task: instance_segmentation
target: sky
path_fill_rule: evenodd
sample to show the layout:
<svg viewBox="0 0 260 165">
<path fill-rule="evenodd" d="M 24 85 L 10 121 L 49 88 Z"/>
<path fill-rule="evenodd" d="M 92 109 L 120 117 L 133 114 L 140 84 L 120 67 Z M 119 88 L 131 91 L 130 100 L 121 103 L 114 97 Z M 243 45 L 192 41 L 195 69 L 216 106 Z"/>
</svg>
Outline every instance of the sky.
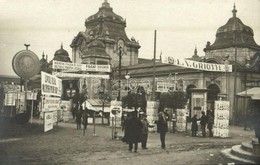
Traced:
<svg viewBox="0 0 260 165">
<path fill-rule="evenodd" d="M 195 47 L 197 47 L 198 55 L 203 56 L 205 55 L 203 51 L 207 42 L 214 43 L 217 29 L 227 23 L 228 19 L 232 17 L 232 13 L 234 2 L 237 10 L 237 17 L 246 25 L 251 27 L 254 32 L 254 38 L 257 44 L 260 45 L 260 0 L 107 0 L 115 13 L 126 19 L 127 26 L 125 30 L 129 39 L 133 37 L 138 41 L 141 47 L 139 50 L 139 58 L 145 58 L 152 59 L 154 55 L 154 32 L 156 29 L 156 54 L 158 59 L 161 53 L 165 56 L 169 56 L 189 58 L 194 54 Z M 12 68 L 12 60 L 15 54 L 21 50 L 25 50 L 24 44 L 30 44 L 29 50 L 33 51 L 41 60 L 43 53 L 48 56 L 48 61 L 52 60 L 56 51 L 61 48 L 61 43 L 63 43 L 63 48 L 68 51 L 71 59 L 72 53 L 70 45 L 74 37 L 81 31 L 85 31 L 84 23 L 86 18 L 98 12 L 104 0 L 0 0 L 0 58 L 1 64 L 0 75 L 16 75 Z"/>
</svg>

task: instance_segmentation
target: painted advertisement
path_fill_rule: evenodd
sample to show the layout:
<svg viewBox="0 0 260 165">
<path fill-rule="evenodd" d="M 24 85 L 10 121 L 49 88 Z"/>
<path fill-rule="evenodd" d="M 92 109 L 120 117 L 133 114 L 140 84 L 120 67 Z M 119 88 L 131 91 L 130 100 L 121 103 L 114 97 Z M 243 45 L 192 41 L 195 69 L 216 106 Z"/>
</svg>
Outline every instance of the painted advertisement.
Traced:
<svg viewBox="0 0 260 165">
<path fill-rule="evenodd" d="M 61 97 L 62 87 L 62 80 L 58 78 L 57 77 L 44 72 L 41 72 L 41 89 L 42 95 L 51 95 Z"/>
</svg>

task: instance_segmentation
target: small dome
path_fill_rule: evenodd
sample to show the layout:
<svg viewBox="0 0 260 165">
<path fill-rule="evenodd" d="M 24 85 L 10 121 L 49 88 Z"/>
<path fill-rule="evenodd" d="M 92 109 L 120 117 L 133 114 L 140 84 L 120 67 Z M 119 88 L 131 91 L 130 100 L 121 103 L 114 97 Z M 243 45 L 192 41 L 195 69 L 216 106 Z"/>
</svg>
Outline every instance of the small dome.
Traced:
<svg viewBox="0 0 260 165">
<path fill-rule="evenodd" d="M 67 51 L 63 49 L 63 45 L 61 43 L 61 49 L 60 49 L 55 52 L 53 60 L 67 62 L 71 62 L 70 57 L 69 59 L 69 55 Z"/>
<path fill-rule="evenodd" d="M 97 13 L 93 15 L 88 17 L 85 22 L 85 24 L 89 22 L 91 22 L 95 20 L 102 19 L 104 19 L 119 23 L 125 24 L 125 23 L 124 19 L 120 16 L 116 14 L 113 12 L 113 8 L 111 8 L 109 3 L 105 0 L 102 4 L 102 7 L 100 7 L 98 12 Z"/>
<path fill-rule="evenodd" d="M 87 46 L 87 48 L 82 51 L 82 60 L 83 58 L 92 57 L 96 57 L 110 59 L 110 56 L 106 53 L 105 48 L 105 46 L 103 42 L 97 39 L 93 40 L 95 41 L 90 42 Z"/>
<path fill-rule="evenodd" d="M 69 56 L 69 55 L 67 51 L 63 49 L 63 45 L 61 43 L 61 49 L 57 50 L 54 55 L 55 56 Z"/>
</svg>

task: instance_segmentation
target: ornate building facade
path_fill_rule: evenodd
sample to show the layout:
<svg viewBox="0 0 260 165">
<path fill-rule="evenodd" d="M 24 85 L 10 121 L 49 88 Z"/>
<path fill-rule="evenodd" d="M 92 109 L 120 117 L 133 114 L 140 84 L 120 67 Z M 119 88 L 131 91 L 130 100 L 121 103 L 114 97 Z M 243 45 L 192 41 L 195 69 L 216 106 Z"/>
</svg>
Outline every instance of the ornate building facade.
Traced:
<svg viewBox="0 0 260 165">
<path fill-rule="evenodd" d="M 140 47 L 139 43 L 133 38 L 130 40 L 127 36 L 126 31 L 125 33 L 126 21 L 122 17 L 118 15 L 113 12 L 113 8 L 111 8 L 109 3 L 105 0 L 97 13 L 93 15 L 88 17 L 85 21 L 85 26 L 86 28 L 84 32 L 79 32 L 77 36 L 73 40 L 71 44 L 72 52 L 72 60 L 74 63 L 95 64 L 111 64 L 112 67 L 118 67 L 119 63 L 118 51 L 118 47 L 119 41 L 124 45 L 123 49 L 122 66 L 134 65 L 138 63 L 138 51 Z M 90 56 L 90 50 L 93 46 L 93 41 L 96 42 L 97 40 L 102 43 L 101 47 L 105 47 L 105 50 L 107 54 L 105 58 L 86 58 Z M 104 55 L 104 52 L 95 52 L 95 57 Z M 107 61 L 108 58 L 111 58 L 111 61 Z"/>
</svg>

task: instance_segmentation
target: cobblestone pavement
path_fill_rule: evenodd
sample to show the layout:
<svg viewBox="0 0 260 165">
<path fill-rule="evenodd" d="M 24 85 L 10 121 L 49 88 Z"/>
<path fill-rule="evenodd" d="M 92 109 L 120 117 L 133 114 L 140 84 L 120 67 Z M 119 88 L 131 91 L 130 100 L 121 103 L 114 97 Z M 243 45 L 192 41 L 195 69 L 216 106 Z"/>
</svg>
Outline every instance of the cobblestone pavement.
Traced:
<svg viewBox="0 0 260 165">
<path fill-rule="evenodd" d="M 40 123 L 26 124 L 28 125 L 5 125 L 1 124 L 0 137 L 0 164 L 55 164 L 64 164 L 111 165 L 131 164 L 140 165 L 148 165 L 188 164 L 226 164 L 229 162 L 220 156 L 220 151 L 225 148 L 230 147 L 235 144 L 239 144 L 244 141 L 250 141 L 254 135 L 254 131 L 244 131 L 242 127 L 230 126 L 230 138 L 212 138 L 192 137 L 185 133 L 167 133 L 166 138 L 166 151 L 160 148 L 159 133 L 149 133 L 148 142 L 148 150 L 141 150 L 139 145 L 138 153 L 128 152 L 128 145 L 119 140 L 112 139 L 111 128 L 107 126 L 96 126 L 95 129 L 96 136 L 93 136 L 93 125 L 88 126 L 85 136 L 83 136 L 83 130 L 76 130 L 76 124 L 68 123 L 61 123 L 52 130 L 48 132 L 43 133 L 43 125 Z M 123 134 L 119 128 L 119 134 Z"/>
</svg>

